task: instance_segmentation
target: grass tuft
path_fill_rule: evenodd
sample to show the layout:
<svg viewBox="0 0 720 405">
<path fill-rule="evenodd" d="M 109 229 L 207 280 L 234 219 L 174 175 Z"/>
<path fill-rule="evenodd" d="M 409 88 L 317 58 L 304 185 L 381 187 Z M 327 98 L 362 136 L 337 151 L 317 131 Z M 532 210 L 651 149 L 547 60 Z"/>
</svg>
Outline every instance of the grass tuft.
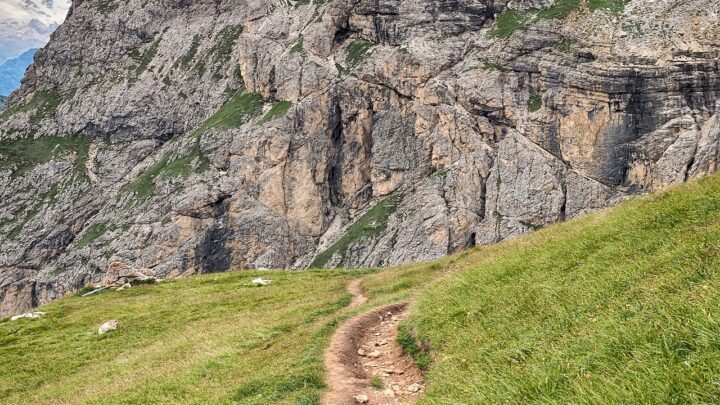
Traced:
<svg viewBox="0 0 720 405">
<path fill-rule="evenodd" d="M 534 112 L 539 111 L 542 107 L 542 98 L 538 95 L 531 95 L 528 100 L 527 104 L 529 112 Z"/>
</svg>

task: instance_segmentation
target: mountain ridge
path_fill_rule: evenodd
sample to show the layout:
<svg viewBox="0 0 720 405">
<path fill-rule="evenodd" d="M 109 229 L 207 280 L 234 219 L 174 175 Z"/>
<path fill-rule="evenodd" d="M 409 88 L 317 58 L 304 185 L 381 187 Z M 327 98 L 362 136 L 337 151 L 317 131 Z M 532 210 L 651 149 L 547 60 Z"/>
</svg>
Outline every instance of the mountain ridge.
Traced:
<svg viewBox="0 0 720 405">
<path fill-rule="evenodd" d="M 13 91 L 19 87 L 22 79 L 27 69 L 32 63 L 34 54 L 38 50 L 34 48 L 25 52 L 19 56 L 1 63 L 0 66 L 0 96 L 9 96 Z"/>
</svg>

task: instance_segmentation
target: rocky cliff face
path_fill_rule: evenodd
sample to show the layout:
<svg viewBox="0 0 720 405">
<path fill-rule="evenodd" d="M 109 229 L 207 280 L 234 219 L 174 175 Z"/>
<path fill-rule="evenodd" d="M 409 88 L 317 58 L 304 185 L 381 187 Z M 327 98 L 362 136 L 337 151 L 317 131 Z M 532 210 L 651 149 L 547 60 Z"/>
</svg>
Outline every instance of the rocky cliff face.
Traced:
<svg viewBox="0 0 720 405">
<path fill-rule="evenodd" d="M 162 277 L 248 268 L 280 268 L 381 266 L 435 258 L 475 245 L 496 242 L 615 203 L 630 195 L 658 189 L 717 170 L 719 126 L 716 101 L 720 90 L 718 58 L 720 4 L 713 0 L 506 0 L 406 1 L 144 0 L 114 1 L 76 0 L 70 15 L 46 47 L 38 52 L 20 90 L 14 93 L 0 123 L 0 316 L 42 303 L 102 279 L 110 263 L 119 262 Z"/>
</svg>

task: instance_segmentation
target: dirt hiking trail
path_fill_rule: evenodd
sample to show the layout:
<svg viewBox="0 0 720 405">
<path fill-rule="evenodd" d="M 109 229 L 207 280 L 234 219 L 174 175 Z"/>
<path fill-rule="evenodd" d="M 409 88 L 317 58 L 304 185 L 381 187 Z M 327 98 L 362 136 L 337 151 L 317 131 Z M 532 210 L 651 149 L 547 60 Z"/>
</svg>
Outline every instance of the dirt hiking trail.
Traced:
<svg viewBox="0 0 720 405">
<path fill-rule="evenodd" d="M 411 404 L 424 390 L 423 379 L 412 358 L 404 353 L 396 341 L 398 325 L 407 315 L 407 303 L 403 302 L 381 306 L 350 319 L 340 326 L 331 339 L 330 346 L 325 355 L 325 365 L 328 372 L 327 380 L 328 390 L 322 401 L 326 405 L 376 404 L 380 405 Z M 354 309 L 368 301 L 358 280 L 348 285 L 348 290 L 354 297 L 347 309 Z"/>
</svg>

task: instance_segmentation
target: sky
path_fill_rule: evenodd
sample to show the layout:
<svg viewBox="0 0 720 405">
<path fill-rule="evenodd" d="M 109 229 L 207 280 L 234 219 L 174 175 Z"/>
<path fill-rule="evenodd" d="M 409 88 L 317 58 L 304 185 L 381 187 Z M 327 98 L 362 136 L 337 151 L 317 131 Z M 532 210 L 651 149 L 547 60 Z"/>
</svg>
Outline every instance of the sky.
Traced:
<svg viewBox="0 0 720 405">
<path fill-rule="evenodd" d="M 71 0 L 0 0 L 0 19 L 5 20 L 14 20 L 22 22 L 28 22 L 34 18 L 48 25 L 55 23 L 59 24 L 62 23 L 71 4 Z"/>
<path fill-rule="evenodd" d="M 17 56 L 32 48 L 38 48 L 44 46 L 47 42 L 53 29 L 62 23 L 71 4 L 71 0 L 0 0 L 0 63 Z"/>
</svg>

